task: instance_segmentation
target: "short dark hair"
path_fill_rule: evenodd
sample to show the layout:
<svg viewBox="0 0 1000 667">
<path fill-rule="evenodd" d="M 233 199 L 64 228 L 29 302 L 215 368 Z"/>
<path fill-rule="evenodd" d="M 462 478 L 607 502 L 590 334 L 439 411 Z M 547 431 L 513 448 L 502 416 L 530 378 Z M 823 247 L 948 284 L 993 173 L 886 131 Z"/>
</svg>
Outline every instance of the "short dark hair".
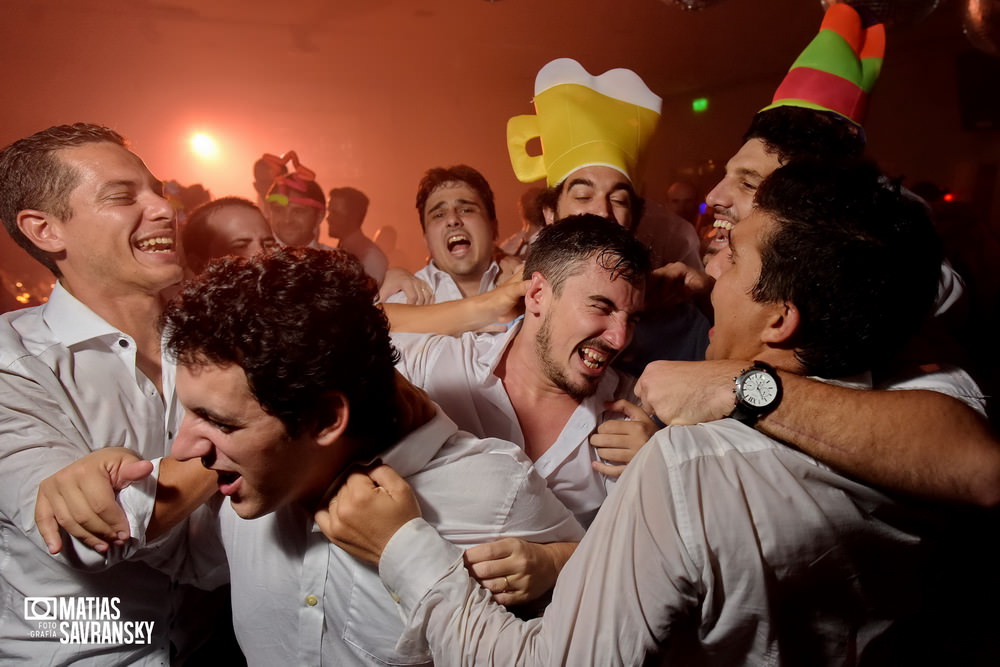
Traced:
<svg viewBox="0 0 1000 667">
<path fill-rule="evenodd" d="M 182 229 L 182 245 L 188 255 L 190 261 L 192 250 L 198 258 L 204 258 L 205 262 L 210 259 L 209 250 L 211 239 L 211 233 L 208 227 L 208 221 L 213 213 L 227 207 L 244 207 L 260 213 L 266 222 L 266 217 L 254 203 L 247 199 L 235 196 L 227 196 L 201 204 L 191 211 Z M 196 274 L 204 268 L 204 263 L 197 266 L 193 265 L 190 267 Z"/>
<path fill-rule="evenodd" d="M 0 217 L 8 233 L 16 243 L 59 278 L 60 273 L 52 257 L 29 240 L 18 227 L 17 216 L 20 211 L 30 209 L 44 211 L 66 221 L 73 215 L 67 199 L 78 182 L 79 174 L 56 156 L 58 150 L 94 143 L 111 143 L 127 148 L 127 143 L 121 135 L 107 127 L 86 123 L 76 123 L 71 125 L 54 126 L 17 141 L 0 151 Z"/>
<path fill-rule="evenodd" d="M 369 198 L 364 192 L 352 187 L 338 187 L 330 190 L 328 194 L 328 201 L 338 198 L 346 200 L 361 210 L 366 213 L 370 202 Z"/>
<path fill-rule="evenodd" d="M 422 178 L 419 184 L 416 199 L 416 206 L 422 230 L 426 228 L 424 217 L 424 208 L 429 197 L 434 191 L 445 184 L 459 182 L 464 183 L 477 192 L 486 207 L 486 216 L 492 224 L 495 237 L 498 231 L 494 194 L 488 182 L 478 170 L 466 165 L 457 165 L 445 168 L 441 167 L 429 169 Z"/>
<path fill-rule="evenodd" d="M 556 185 L 544 188 L 537 196 L 537 204 L 539 209 L 543 210 L 547 209 L 553 211 L 554 215 L 558 210 L 558 201 L 563 191 L 567 178 Z M 634 232 L 642 218 L 645 208 L 645 200 L 630 185 L 630 198 L 631 230 Z"/>
<path fill-rule="evenodd" d="M 781 106 L 761 111 L 756 114 L 743 138 L 744 142 L 757 138 L 764 143 L 766 152 L 776 154 L 780 163 L 785 164 L 802 159 L 843 161 L 860 159 L 865 150 L 865 137 L 862 128 L 835 113 L 795 106 Z"/>
<path fill-rule="evenodd" d="M 594 214 L 582 214 L 567 217 L 541 229 L 526 256 L 523 277 L 528 280 L 535 272 L 540 272 L 551 284 L 555 293 L 559 294 L 567 278 L 582 272 L 590 259 L 596 255 L 597 263 L 614 277 L 623 278 L 634 286 L 643 287 L 652 269 L 649 249 L 625 228 L 610 220 Z"/>
<path fill-rule="evenodd" d="M 280 419 L 291 437 L 329 425 L 328 396 L 335 391 L 347 396 L 351 416 L 345 433 L 371 448 L 363 453 L 374 455 L 400 438 L 394 366 L 399 356 L 391 344 L 386 316 L 375 302 L 379 288 L 357 259 L 345 251 L 287 247 L 248 258 L 227 257 L 214 260 L 199 277 L 188 283 L 168 306 L 162 319 L 166 351 L 182 365 L 237 364 L 245 371 L 251 391 L 265 412 Z"/>
<path fill-rule="evenodd" d="M 839 164 L 815 161 L 799 161 L 781 167 L 762 183 L 755 198 L 756 209 L 774 219 L 777 223 L 761 242 L 761 272 L 751 296 L 758 302 L 791 301 L 799 311 L 801 323 L 792 340 L 797 358 L 808 374 L 831 378 L 848 376 L 872 369 L 898 351 L 928 314 L 936 294 L 942 253 L 927 207 L 884 178 L 872 163 Z"/>
</svg>

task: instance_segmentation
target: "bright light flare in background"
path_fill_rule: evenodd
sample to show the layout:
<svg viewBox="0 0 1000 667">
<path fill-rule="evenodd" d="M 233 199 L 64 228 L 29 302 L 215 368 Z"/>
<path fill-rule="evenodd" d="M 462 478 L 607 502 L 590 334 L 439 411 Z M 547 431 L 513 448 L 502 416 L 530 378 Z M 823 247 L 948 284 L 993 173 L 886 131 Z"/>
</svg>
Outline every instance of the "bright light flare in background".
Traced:
<svg viewBox="0 0 1000 667">
<path fill-rule="evenodd" d="M 219 156 L 219 147 L 215 139 L 208 134 L 199 132 L 192 135 L 190 142 L 191 148 L 197 157 L 208 160 L 213 160 Z"/>
</svg>

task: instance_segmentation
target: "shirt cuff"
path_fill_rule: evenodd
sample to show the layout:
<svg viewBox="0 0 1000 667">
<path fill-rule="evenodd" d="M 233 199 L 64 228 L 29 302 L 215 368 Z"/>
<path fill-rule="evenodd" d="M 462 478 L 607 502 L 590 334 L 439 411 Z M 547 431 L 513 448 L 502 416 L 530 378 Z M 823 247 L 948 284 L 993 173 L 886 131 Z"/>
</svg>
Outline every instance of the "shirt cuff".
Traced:
<svg viewBox="0 0 1000 667">
<path fill-rule="evenodd" d="M 160 465 L 162 458 L 152 459 L 153 471 L 149 476 L 133 483 L 119 493 L 118 500 L 129 522 L 131 535 L 130 546 L 130 551 L 147 546 L 145 534 L 153 513 Z"/>
<path fill-rule="evenodd" d="M 464 550 L 441 537 L 434 528 L 421 518 L 415 518 L 403 525 L 393 536 L 384 548 L 379 565 L 379 573 L 384 584 L 405 615 L 409 616 L 422 598 L 438 581 L 455 568 L 457 562 L 461 564 Z"/>
</svg>

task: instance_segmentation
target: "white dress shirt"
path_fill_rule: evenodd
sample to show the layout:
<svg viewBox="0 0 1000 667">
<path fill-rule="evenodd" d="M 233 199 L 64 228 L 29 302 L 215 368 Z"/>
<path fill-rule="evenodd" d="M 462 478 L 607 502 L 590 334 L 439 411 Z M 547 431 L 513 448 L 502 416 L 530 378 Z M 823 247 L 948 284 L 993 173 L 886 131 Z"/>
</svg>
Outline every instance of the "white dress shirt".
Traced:
<svg viewBox="0 0 1000 667">
<path fill-rule="evenodd" d="M 493 373 L 505 350 L 521 328 L 519 322 L 504 335 L 464 333 L 460 338 L 430 334 L 392 333 L 392 341 L 402 354 L 397 369 L 414 384 L 424 389 L 461 428 L 481 437 L 495 437 L 510 441 L 524 448 L 524 438 L 514 409 L 501 380 Z M 634 378 L 608 368 L 595 394 L 583 400 L 569 419 L 555 443 L 535 461 L 535 466 L 559 499 L 587 526 L 605 499 L 616 480 L 595 471 L 590 463 L 598 459 L 596 451 L 589 443 L 589 437 L 603 420 L 604 404 L 623 397 L 635 402 L 633 391 Z"/>
<path fill-rule="evenodd" d="M 884 651 L 894 619 L 906 616 L 923 584 L 917 572 L 920 521 L 906 507 L 870 488 L 836 474 L 809 457 L 730 419 L 700 425 L 668 427 L 658 432 L 630 464 L 557 581 L 553 599 L 542 618 L 523 622 L 512 616 L 472 585 L 461 563 L 461 552 L 439 538 L 421 518 L 411 521 L 395 534 L 381 556 L 380 575 L 397 598 L 410 628 L 425 630 L 437 664 L 556 665 L 641 665 L 658 660 L 671 665 L 773 665 L 866 664 L 858 656 Z"/>
<path fill-rule="evenodd" d="M 136 367 L 136 341 L 114 328 L 57 284 L 46 305 L 7 313 L 0 318 L 0 558 L 2 597 L 0 604 L 0 663 L 61 664 L 169 664 L 169 628 L 182 593 L 169 577 L 140 562 L 124 563 L 105 570 L 102 564 L 92 571 L 81 571 L 69 548 L 66 555 L 51 556 L 37 533 L 33 516 L 38 483 L 87 453 L 108 446 L 125 446 L 148 458 L 164 456 L 181 418 L 173 394 L 174 369 L 164 363 L 162 380 L 165 402 L 152 382 Z M 25 597 L 68 598 L 87 597 L 120 598 L 120 621 L 153 621 L 150 644 L 60 644 L 60 635 L 37 637 L 40 620 L 26 620 Z M 36 616 L 44 610 L 40 606 L 27 615 Z"/>
<path fill-rule="evenodd" d="M 250 665 L 424 665 L 432 661 L 421 631 L 405 632 L 396 606 L 373 567 L 357 560 L 331 543 L 316 526 L 310 513 L 295 504 L 254 520 L 240 519 L 228 501 L 222 501 L 216 527 L 229 562 L 235 632 Z M 378 457 L 408 480 L 416 493 L 424 519 L 459 549 L 510 536 L 534 542 L 579 541 L 583 529 L 547 488 L 519 447 L 494 439 L 480 439 L 462 431 L 438 409 L 436 416 Z M 202 532 L 197 546 L 203 553 L 214 538 Z M 127 508 L 135 491 L 131 486 L 120 495 Z"/>
<path fill-rule="evenodd" d="M 440 303 L 465 298 L 452 276 L 441 269 L 432 260 L 413 275 L 424 281 L 432 288 L 434 295 L 434 303 Z M 500 274 L 500 267 L 496 262 L 492 262 L 482 276 L 478 293 L 482 294 L 495 288 L 497 279 Z M 407 303 L 405 292 L 399 291 L 384 300 L 388 303 Z"/>
</svg>

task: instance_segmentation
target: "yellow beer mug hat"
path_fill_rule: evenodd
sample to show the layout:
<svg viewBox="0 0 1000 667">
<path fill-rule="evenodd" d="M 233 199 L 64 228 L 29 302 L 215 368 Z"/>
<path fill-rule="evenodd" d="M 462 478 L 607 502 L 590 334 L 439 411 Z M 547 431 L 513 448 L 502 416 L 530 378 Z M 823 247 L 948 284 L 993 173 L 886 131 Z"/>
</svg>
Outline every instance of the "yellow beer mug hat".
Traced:
<svg viewBox="0 0 1000 667">
<path fill-rule="evenodd" d="M 632 180 L 639 174 L 645 150 L 659 121 L 662 99 L 650 90 L 635 72 L 625 69 L 614 69 L 597 76 L 591 75 L 574 59 L 562 58 L 548 63 L 537 73 L 534 92 L 535 114 L 512 117 L 507 124 L 508 151 L 515 174 L 521 182 L 532 182 L 545 177 L 549 186 L 556 186 L 571 173 L 583 167 L 599 165 L 616 169 Z M 540 137 L 542 151 L 540 155 L 528 155 L 526 144 L 535 137 Z"/>
</svg>

